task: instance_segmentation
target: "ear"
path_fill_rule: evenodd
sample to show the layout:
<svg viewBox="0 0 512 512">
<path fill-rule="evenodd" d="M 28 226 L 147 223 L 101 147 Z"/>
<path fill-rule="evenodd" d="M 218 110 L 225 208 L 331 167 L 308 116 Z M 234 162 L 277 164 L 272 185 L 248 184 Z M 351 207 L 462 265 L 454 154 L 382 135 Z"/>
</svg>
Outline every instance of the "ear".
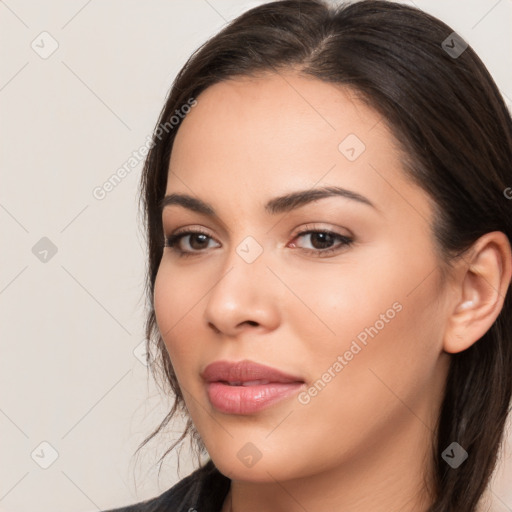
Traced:
<svg viewBox="0 0 512 512">
<path fill-rule="evenodd" d="M 509 240 L 504 233 L 496 231 L 487 233 L 477 240 L 461 259 L 457 269 L 454 274 L 453 289 L 454 302 L 450 305 L 451 313 L 447 320 L 446 328 L 443 343 L 444 350 L 449 353 L 458 353 L 468 348 L 481 338 L 492 326 L 502 309 L 506 294 L 511 281 L 512 265 L 512 254 Z"/>
</svg>

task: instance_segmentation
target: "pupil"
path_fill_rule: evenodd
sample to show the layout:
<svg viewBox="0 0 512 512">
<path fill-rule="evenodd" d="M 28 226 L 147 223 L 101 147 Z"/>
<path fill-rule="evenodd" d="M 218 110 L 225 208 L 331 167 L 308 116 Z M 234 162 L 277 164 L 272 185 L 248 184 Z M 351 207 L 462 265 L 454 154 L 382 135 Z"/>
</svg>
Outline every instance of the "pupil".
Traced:
<svg viewBox="0 0 512 512">
<path fill-rule="evenodd" d="M 312 246 L 318 249 L 327 248 L 326 246 L 329 246 L 332 242 L 333 235 L 332 235 L 328 233 L 312 233 Z M 319 248 L 315 242 L 315 241 L 319 241 L 320 246 Z"/>
<path fill-rule="evenodd" d="M 202 243 L 204 244 L 205 240 L 206 242 L 207 236 L 203 234 L 194 234 L 196 235 L 191 235 L 190 240 L 190 244 L 192 248 L 197 249 L 201 249 L 203 248 L 200 241 L 199 246 L 200 247 L 195 246 L 195 245 L 193 242 L 193 241 L 199 239 L 197 238 L 202 238 Z"/>
</svg>

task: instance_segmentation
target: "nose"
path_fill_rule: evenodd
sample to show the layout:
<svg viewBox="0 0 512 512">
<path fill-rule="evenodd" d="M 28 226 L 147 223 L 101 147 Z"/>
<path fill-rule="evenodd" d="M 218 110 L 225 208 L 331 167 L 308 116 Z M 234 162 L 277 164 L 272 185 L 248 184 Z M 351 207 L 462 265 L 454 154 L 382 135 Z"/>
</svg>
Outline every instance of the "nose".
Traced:
<svg viewBox="0 0 512 512">
<path fill-rule="evenodd" d="M 257 329 L 263 331 L 269 331 L 274 329 L 279 325 L 280 317 L 278 306 L 282 301 L 278 296 L 278 282 L 273 274 L 266 265 L 265 259 L 262 254 L 255 262 L 247 263 L 233 250 L 233 254 L 229 257 L 218 280 L 209 293 L 205 307 L 204 316 L 208 326 L 214 330 L 217 334 L 221 333 L 227 336 L 234 337 L 248 329 Z"/>
</svg>

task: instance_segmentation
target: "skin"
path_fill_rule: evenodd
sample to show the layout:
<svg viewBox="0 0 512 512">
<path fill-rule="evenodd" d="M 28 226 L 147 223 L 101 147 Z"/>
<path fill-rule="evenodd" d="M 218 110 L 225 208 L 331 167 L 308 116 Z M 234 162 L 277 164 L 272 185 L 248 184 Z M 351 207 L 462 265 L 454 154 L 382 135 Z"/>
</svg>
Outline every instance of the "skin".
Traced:
<svg viewBox="0 0 512 512">
<path fill-rule="evenodd" d="M 166 193 L 186 193 L 210 203 L 219 216 L 215 219 L 174 204 L 163 209 L 164 236 L 169 236 L 179 228 L 200 228 L 212 238 L 183 237 L 178 247 L 195 253 L 185 258 L 166 246 L 155 282 L 154 301 L 157 322 L 175 370 L 189 412 L 216 467 L 233 481 L 222 511 L 277 512 L 348 510 L 352 512 L 425 511 L 430 503 L 427 488 L 432 467 L 430 448 L 452 353 L 466 349 L 486 332 L 500 312 L 510 277 L 510 244 L 501 232 L 487 234 L 442 278 L 443 261 L 436 251 L 432 231 L 432 203 L 427 193 L 406 179 L 395 139 L 378 114 L 359 100 L 354 92 L 291 72 L 225 81 L 205 90 L 180 127 L 173 146 Z M 221 413 L 211 406 L 200 373 L 211 361 L 249 359 L 304 378 L 306 391 L 346 352 L 363 329 L 373 326 L 396 303 L 402 307 L 354 357 L 305 405 L 295 395 L 261 412 L 246 416 Z M 264 203 L 275 196 L 320 186 L 340 186 L 365 196 L 376 208 L 340 196 L 320 199 L 284 214 L 272 215 L 264 210 Z M 335 237 L 329 244 L 338 251 L 321 257 L 322 246 L 312 235 L 296 235 L 309 229 L 334 232 L 354 239 L 352 245 L 342 247 Z M 367 148 L 352 162 L 337 147 L 350 134 L 356 134 Z M 253 237 L 264 250 L 251 264 L 242 259 L 236 249 L 247 236 Z M 251 468 L 243 464 L 236 454 L 250 441 L 262 456 Z"/>
</svg>

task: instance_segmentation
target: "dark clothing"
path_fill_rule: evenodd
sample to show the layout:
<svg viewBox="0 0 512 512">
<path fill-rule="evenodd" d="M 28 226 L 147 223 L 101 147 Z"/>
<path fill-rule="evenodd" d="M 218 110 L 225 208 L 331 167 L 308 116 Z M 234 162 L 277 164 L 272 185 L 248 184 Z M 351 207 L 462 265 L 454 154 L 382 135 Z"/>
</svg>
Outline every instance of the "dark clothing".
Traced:
<svg viewBox="0 0 512 512">
<path fill-rule="evenodd" d="M 172 487 L 159 496 L 136 504 L 121 508 L 111 509 L 103 512 L 220 512 L 230 487 L 231 480 L 219 472 L 211 459 L 206 464 L 178 482 Z"/>
</svg>

